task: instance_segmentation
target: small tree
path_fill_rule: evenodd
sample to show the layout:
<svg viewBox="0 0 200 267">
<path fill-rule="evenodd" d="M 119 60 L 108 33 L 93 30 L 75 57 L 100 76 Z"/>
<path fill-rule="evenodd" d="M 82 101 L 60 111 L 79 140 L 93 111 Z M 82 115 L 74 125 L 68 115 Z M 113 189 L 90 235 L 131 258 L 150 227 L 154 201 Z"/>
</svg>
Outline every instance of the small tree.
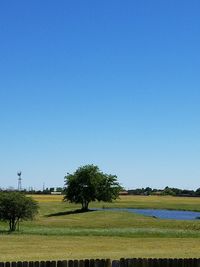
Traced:
<svg viewBox="0 0 200 267">
<path fill-rule="evenodd" d="M 19 221 L 33 219 L 34 215 L 36 215 L 38 211 L 38 206 L 37 202 L 30 197 L 26 197 L 23 193 L 19 192 L 3 192 L 5 193 L 0 193 L 0 220 L 3 221 L 7 221 L 9 224 L 9 230 L 11 231 L 15 231 L 16 229 L 17 224 L 19 224 Z"/>
<path fill-rule="evenodd" d="M 80 167 L 72 174 L 68 174 L 65 177 L 65 183 L 66 187 L 64 191 L 65 194 L 64 199 L 65 201 L 69 201 L 72 203 L 80 203 L 82 206 L 82 210 L 87 211 L 89 203 L 96 200 L 99 201 L 103 201 L 110 202 L 118 197 L 121 187 L 117 181 L 117 175 L 111 175 L 105 174 L 99 170 L 98 166 L 90 165 L 86 165 L 81 167 Z"/>
</svg>

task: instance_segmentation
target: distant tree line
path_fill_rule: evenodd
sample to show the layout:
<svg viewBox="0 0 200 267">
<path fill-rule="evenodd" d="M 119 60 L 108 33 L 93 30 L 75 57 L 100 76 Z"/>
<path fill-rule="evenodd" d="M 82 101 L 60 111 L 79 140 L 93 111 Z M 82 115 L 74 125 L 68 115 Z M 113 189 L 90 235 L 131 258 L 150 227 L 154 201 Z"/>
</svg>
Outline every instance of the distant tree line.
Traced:
<svg viewBox="0 0 200 267">
<path fill-rule="evenodd" d="M 122 190 L 119 195 L 164 195 L 179 196 L 183 196 L 200 197 L 200 188 L 193 190 L 183 189 L 171 187 L 166 186 L 164 189 L 158 189 L 149 187 L 143 188 L 139 188 L 127 190 Z M 23 193 L 28 194 L 52 194 L 52 192 L 61 192 L 61 194 L 65 194 L 65 188 L 61 187 L 53 188 L 55 187 L 49 187 L 51 188 L 46 188 L 42 190 L 26 189 L 22 190 Z M 3 192 L 18 191 L 10 188 L 6 189 L 0 188 L 0 192 Z"/>
<path fill-rule="evenodd" d="M 182 189 L 170 187 L 167 186 L 163 189 L 153 189 L 149 187 L 143 188 L 139 188 L 128 190 L 127 191 L 128 195 L 163 195 L 180 196 L 187 196 L 196 197 L 200 197 L 200 188 L 199 188 L 195 190 Z"/>
<path fill-rule="evenodd" d="M 53 187 L 49 187 L 51 188 L 46 188 L 42 190 L 29 189 L 25 189 L 21 190 L 20 191 L 26 194 L 52 194 L 52 192 L 61 192 L 61 194 L 63 193 L 64 189 L 65 188 L 59 187 L 55 188 Z M 0 188 L 0 192 L 8 192 L 19 191 L 13 188 L 8 188 L 6 189 Z"/>
</svg>

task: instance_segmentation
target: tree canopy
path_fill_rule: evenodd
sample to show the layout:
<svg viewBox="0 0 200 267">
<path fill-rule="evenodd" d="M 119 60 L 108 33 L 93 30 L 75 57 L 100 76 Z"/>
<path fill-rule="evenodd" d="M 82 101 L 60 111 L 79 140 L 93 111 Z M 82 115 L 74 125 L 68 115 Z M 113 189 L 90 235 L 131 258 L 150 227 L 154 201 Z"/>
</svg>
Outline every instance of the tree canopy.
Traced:
<svg viewBox="0 0 200 267">
<path fill-rule="evenodd" d="M 19 221 L 33 219 L 34 215 L 36 214 L 38 210 L 38 206 L 37 202 L 30 197 L 26 197 L 23 193 L 19 192 L 1 192 L 0 195 L 0 220 L 3 221 L 7 221 L 9 224 L 9 230 L 11 231 L 15 231 L 16 229 L 17 224 L 19 224 Z"/>
<path fill-rule="evenodd" d="M 88 206 L 90 202 L 95 200 L 100 201 L 110 202 L 118 197 L 121 187 L 118 182 L 116 175 L 106 174 L 99 170 L 98 166 L 92 165 L 87 165 L 80 167 L 72 174 L 68 173 L 65 177 L 65 185 L 66 187 L 64 191 L 65 195 L 63 199 L 72 203 L 80 203 L 82 206 L 82 210 L 88 211 Z"/>
</svg>

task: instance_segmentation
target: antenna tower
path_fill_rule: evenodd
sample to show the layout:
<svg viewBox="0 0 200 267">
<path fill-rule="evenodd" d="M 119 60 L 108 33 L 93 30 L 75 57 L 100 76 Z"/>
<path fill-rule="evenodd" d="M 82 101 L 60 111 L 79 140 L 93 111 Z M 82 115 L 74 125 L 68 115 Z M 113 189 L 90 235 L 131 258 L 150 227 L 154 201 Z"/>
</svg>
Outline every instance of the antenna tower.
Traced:
<svg viewBox="0 0 200 267">
<path fill-rule="evenodd" d="M 20 170 L 18 173 L 17 171 L 18 179 L 18 191 L 21 191 L 22 189 L 22 180 L 21 176 L 22 172 Z"/>
</svg>

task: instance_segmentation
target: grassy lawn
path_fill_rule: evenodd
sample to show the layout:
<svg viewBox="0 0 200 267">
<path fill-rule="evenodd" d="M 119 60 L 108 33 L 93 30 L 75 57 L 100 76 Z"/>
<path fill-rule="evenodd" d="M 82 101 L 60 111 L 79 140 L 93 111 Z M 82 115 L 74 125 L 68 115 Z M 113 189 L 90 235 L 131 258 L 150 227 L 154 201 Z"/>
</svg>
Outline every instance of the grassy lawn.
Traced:
<svg viewBox="0 0 200 267">
<path fill-rule="evenodd" d="M 39 202 L 40 206 L 39 214 L 34 221 L 21 223 L 20 231 L 12 234 L 6 233 L 7 226 L 4 222 L 0 224 L 1 235 L 0 250 L 0 261 L 13 260 L 29 260 L 83 258 L 103 258 L 138 257 L 199 257 L 198 253 L 200 246 L 200 221 L 185 221 L 163 220 L 125 212 L 108 211 L 104 210 L 84 213 L 70 213 L 81 206 L 62 202 L 62 196 L 40 195 L 33 197 Z M 91 203 L 90 208 L 106 207 L 155 208 L 193 210 L 200 211 L 200 198 L 186 198 L 168 197 L 150 196 L 146 197 L 138 196 L 124 196 L 112 203 Z"/>
<path fill-rule="evenodd" d="M 176 238 L 171 239 L 155 238 L 137 238 L 103 237 L 89 237 L 87 236 L 83 237 L 77 236 L 71 237 L 53 236 L 36 236 L 22 235 L 18 236 L 14 235 L 15 236 L 2 236 L 0 244 L 0 261 L 10 261 L 17 260 L 22 261 L 50 260 L 73 259 L 98 258 L 105 258 L 118 259 L 122 257 L 130 258 L 135 257 L 169 257 L 173 258 L 176 257 L 199 257 L 200 240 L 198 239 L 185 238 L 180 240 Z"/>
</svg>

